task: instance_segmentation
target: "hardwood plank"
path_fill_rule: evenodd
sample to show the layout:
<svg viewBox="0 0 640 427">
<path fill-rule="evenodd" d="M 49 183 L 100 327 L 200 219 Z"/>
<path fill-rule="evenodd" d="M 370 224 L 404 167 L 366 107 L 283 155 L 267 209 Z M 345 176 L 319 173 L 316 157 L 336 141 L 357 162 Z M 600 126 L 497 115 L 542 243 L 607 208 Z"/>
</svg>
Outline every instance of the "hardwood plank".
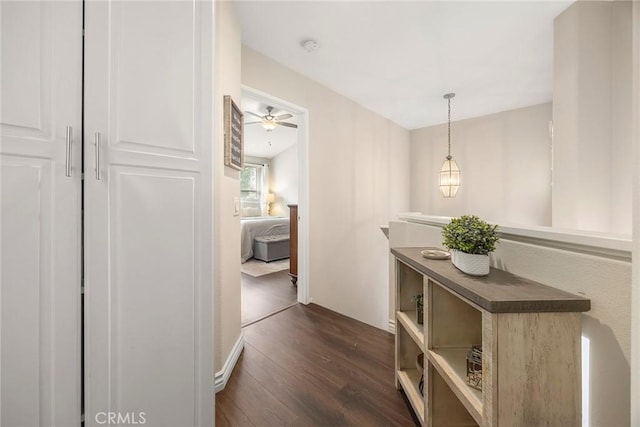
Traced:
<svg viewBox="0 0 640 427">
<path fill-rule="evenodd" d="M 220 427 L 230 427 L 243 426 L 251 427 L 255 426 L 238 406 L 234 402 L 234 401 L 223 394 L 218 393 L 216 396 L 215 426 Z"/>
<path fill-rule="evenodd" d="M 258 277 L 254 277 L 244 274 L 241 275 L 242 296 L 242 306 L 241 323 L 245 325 L 296 303 L 297 299 L 297 288 L 291 284 L 288 273 L 285 269 L 284 271 L 273 273 Z"/>
<path fill-rule="evenodd" d="M 265 386 L 258 381 L 245 370 L 238 369 L 231 378 L 225 389 L 224 397 L 231 400 L 235 405 L 239 409 L 245 414 L 247 418 L 255 420 L 261 420 L 266 425 L 286 425 L 290 424 L 298 418 L 296 414 L 289 410 L 282 402 L 275 398 Z M 242 364 L 244 354 L 240 356 L 238 363 Z"/>
<path fill-rule="evenodd" d="M 333 358 L 325 356 L 322 351 L 315 351 L 304 342 L 291 337 L 296 343 L 293 347 L 288 340 L 281 340 L 270 331 L 261 330 L 262 334 L 258 334 L 246 340 L 259 350 L 268 355 L 270 359 L 289 372 L 300 377 L 307 375 L 316 379 L 327 382 L 338 388 L 342 387 L 346 384 L 344 378 L 336 374 L 334 370 L 338 368 Z M 278 331 L 291 336 L 287 328 L 283 328 Z M 318 373 L 326 373 L 327 374 L 318 378 Z"/>
<path fill-rule="evenodd" d="M 342 404 L 343 411 L 345 412 L 348 423 L 355 426 L 387 426 L 392 425 L 397 426 L 416 425 L 411 417 L 395 417 L 394 414 L 383 414 L 379 405 L 380 401 L 377 399 L 372 399 L 368 389 L 354 387 L 348 385 L 341 389 L 337 396 Z M 406 406 L 401 409 L 407 411 Z"/>
<path fill-rule="evenodd" d="M 289 350 L 289 346 L 285 341 L 278 344 L 287 347 L 287 352 L 308 348 L 308 353 L 296 355 L 304 360 L 318 360 L 318 365 L 312 369 L 325 370 L 324 376 L 331 376 L 336 373 L 345 378 L 349 378 L 353 381 L 358 381 L 370 387 L 389 393 L 391 389 L 382 390 L 379 378 L 388 378 L 390 385 L 393 379 L 393 369 L 388 370 L 388 366 L 393 366 L 393 336 L 385 332 L 366 326 L 374 331 L 381 332 L 386 340 L 375 343 L 356 330 L 350 332 L 334 324 L 330 318 L 324 318 L 317 330 L 309 332 L 294 322 L 285 321 L 277 325 L 275 321 L 260 326 L 254 331 L 256 338 L 277 336 L 278 331 L 282 331 L 282 336 L 289 337 L 295 341 L 294 350 Z M 273 357 L 277 353 L 277 349 L 269 353 Z M 317 332 L 313 339 L 308 342 L 308 336 L 312 336 Z M 286 366 L 293 362 L 286 361 L 281 363 Z M 252 340 L 251 335 L 246 335 L 247 339 Z M 385 353 L 381 348 L 390 349 Z M 322 311 L 315 314 L 322 315 Z M 314 310 L 318 306 L 312 306 Z"/>
<path fill-rule="evenodd" d="M 390 393 L 396 391 L 387 385 L 386 390 L 377 377 L 373 377 L 362 372 L 350 362 L 326 351 L 319 347 L 315 349 L 291 348 L 284 346 L 282 342 L 273 342 L 269 345 L 261 341 L 260 346 L 268 350 L 269 357 L 292 374 L 304 378 L 311 383 L 319 382 L 332 387 L 336 390 L 340 390 L 350 384 L 356 385 L 372 394 L 379 393 Z M 389 371 L 388 381 L 393 380 L 393 371 Z"/>
<path fill-rule="evenodd" d="M 325 425 L 383 425 L 414 426 L 416 422 L 406 400 L 394 385 L 394 338 L 391 334 L 312 304 L 308 306 L 298 305 L 245 328 L 245 349 L 225 390 L 217 394 L 226 398 L 217 400 L 217 408 L 230 402 L 255 425 L 302 425 L 306 426 Z"/>
<path fill-rule="evenodd" d="M 245 349 L 245 361 L 249 363 L 243 365 L 252 376 L 269 389 L 272 395 L 283 402 L 289 409 L 316 424 L 344 424 L 344 415 L 328 401 L 339 391 L 339 387 L 333 386 L 321 381 L 314 381 L 314 378 L 306 373 L 301 372 L 296 375 L 289 372 L 254 347 L 250 346 Z"/>
</svg>

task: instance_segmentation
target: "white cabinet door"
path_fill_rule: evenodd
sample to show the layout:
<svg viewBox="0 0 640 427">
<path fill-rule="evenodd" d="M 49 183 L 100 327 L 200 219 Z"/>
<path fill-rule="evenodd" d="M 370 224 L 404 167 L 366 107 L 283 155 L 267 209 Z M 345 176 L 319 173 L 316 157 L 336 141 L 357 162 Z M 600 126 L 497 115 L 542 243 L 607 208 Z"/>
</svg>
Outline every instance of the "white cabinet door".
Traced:
<svg viewBox="0 0 640 427">
<path fill-rule="evenodd" d="M 88 425 L 102 425 L 108 412 L 155 426 L 212 426 L 214 407 L 213 377 L 212 260 L 211 158 L 212 118 L 212 2 L 182 0 L 131 2 L 86 1 L 85 7 L 85 382 L 86 396 L 85 419 Z"/>
<path fill-rule="evenodd" d="M 80 424 L 81 297 L 80 290 L 80 252 L 81 208 L 80 204 L 81 136 L 82 2 L 78 1 L 2 1 L 0 5 L 1 24 L 0 203 L 1 250 L 0 265 L 0 426 L 71 426 Z M 67 127 L 70 127 L 70 154 L 66 152 Z"/>
</svg>

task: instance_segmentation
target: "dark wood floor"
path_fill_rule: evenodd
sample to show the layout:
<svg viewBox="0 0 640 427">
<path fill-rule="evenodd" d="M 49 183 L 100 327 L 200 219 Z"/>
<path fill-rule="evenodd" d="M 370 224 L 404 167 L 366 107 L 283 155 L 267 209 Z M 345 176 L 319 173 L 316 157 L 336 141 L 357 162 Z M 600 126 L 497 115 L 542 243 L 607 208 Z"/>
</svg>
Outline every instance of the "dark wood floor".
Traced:
<svg viewBox="0 0 640 427">
<path fill-rule="evenodd" d="M 242 292 L 241 296 L 242 302 L 241 322 L 243 326 L 290 306 L 297 302 L 297 288 L 292 284 L 287 269 L 279 272 L 273 273 L 258 277 L 253 277 L 243 273 L 241 279 Z"/>
<path fill-rule="evenodd" d="M 245 328 L 245 348 L 225 389 L 216 395 L 216 426 L 416 426 L 402 393 L 394 388 L 394 336 L 386 332 L 348 318 L 316 305 L 304 306 L 300 304 Z"/>
</svg>

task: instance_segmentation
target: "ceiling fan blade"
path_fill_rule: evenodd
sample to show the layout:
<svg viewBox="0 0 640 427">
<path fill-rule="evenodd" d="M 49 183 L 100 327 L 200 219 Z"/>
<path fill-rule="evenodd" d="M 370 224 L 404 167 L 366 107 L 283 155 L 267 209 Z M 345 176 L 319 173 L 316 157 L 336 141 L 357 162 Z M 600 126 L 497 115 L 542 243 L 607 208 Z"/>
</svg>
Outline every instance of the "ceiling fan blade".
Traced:
<svg viewBox="0 0 640 427">
<path fill-rule="evenodd" d="M 275 116 L 275 120 L 281 121 L 279 120 L 285 120 L 293 117 L 293 115 L 288 113 L 280 115 L 276 117 Z"/>
<path fill-rule="evenodd" d="M 295 124 L 286 122 L 275 122 L 279 125 L 280 125 L 293 128 L 297 128 L 299 127 Z"/>
<path fill-rule="evenodd" d="M 262 119 L 263 117 L 255 113 L 248 111 L 246 111 L 244 112 L 248 114 L 256 117 Z"/>
<path fill-rule="evenodd" d="M 244 125 L 254 124 L 263 123 L 260 121 L 256 121 L 252 122 L 244 122 Z"/>
</svg>

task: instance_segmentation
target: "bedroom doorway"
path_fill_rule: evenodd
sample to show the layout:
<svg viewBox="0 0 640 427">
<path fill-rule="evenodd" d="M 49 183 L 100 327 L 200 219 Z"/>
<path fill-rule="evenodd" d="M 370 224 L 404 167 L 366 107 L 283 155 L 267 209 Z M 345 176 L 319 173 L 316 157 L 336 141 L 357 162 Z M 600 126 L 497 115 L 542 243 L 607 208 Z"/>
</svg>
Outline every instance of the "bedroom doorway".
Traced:
<svg viewBox="0 0 640 427">
<path fill-rule="evenodd" d="M 241 222 L 241 296 L 242 306 L 241 321 L 243 328 L 301 302 L 306 304 L 308 292 L 307 269 L 307 229 L 303 214 L 306 210 L 307 181 L 306 166 L 308 113 L 305 109 L 265 93 L 244 86 L 240 105 L 244 113 L 244 139 L 245 167 L 241 172 L 240 182 L 241 190 L 240 206 Z"/>
</svg>

